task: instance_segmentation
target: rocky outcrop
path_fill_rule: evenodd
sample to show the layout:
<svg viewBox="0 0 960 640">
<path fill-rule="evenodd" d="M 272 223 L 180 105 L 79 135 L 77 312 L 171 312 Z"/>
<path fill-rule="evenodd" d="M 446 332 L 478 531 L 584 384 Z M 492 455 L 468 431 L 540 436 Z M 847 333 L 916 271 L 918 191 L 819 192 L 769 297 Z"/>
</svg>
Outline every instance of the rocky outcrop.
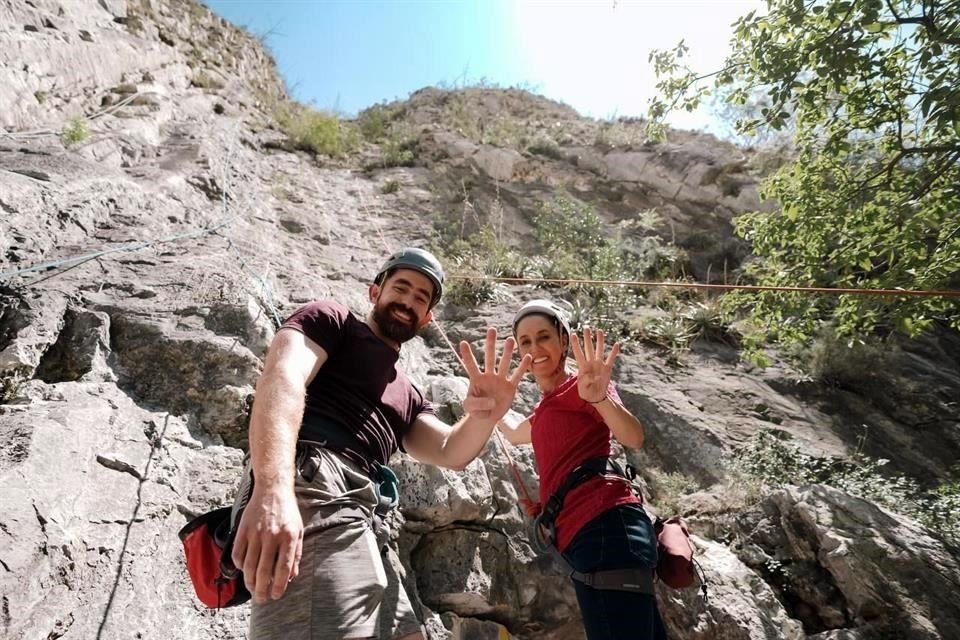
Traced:
<svg viewBox="0 0 960 640">
<path fill-rule="evenodd" d="M 909 519 L 828 486 L 816 485 L 788 488 L 775 492 L 759 504 L 734 513 L 735 525 L 722 534 L 732 540 L 728 547 L 694 537 L 709 597 L 704 598 L 694 591 L 678 592 L 661 589 L 660 595 L 672 637 L 685 638 L 899 638 L 908 639 L 953 638 L 960 618 L 954 596 L 960 579 L 957 551 Z M 694 526 L 708 533 L 712 530 L 696 520 Z"/>
<path fill-rule="evenodd" d="M 63 296 L 20 295 L 11 291 L 0 295 L 0 361 L 0 399 L 7 400 L 21 383 L 33 378 L 45 354 L 56 342 L 63 326 L 66 309 L 66 301 Z"/>
<path fill-rule="evenodd" d="M 285 95 L 269 56 L 253 37 L 229 24 L 198 3 L 181 0 L 162 2 L 158 0 L 30 0 L 4 0 L 0 5 L 4 47 L 0 53 L 0 127 L 10 131 L 59 132 L 72 117 L 105 115 L 114 104 L 132 96 L 129 110 L 151 113 L 155 116 L 137 126 L 113 129 L 116 134 L 134 136 L 152 131 L 157 138 L 156 126 L 170 118 L 170 108 L 164 108 L 164 99 L 191 86 L 218 88 L 235 108 L 266 106 L 270 99 Z"/>
<path fill-rule="evenodd" d="M 244 637 L 246 611 L 229 611 L 214 617 L 199 607 L 185 580 L 177 531 L 187 517 L 209 505 L 221 503 L 231 496 L 242 453 L 237 449 L 206 445 L 191 434 L 185 420 L 168 414 L 143 410 L 113 384 L 93 382 L 67 382 L 28 390 L 29 401 L 1 406 L 0 417 L 4 440 L 1 472 L 4 509 L 0 529 L 5 540 L 0 579 L 3 600 L 2 635 L 11 638 L 81 638 L 160 637 L 197 638 Z"/>
<path fill-rule="evenodd" d="M 698 257 L 701 272 L 718 266 L 732 214 L 755 205 L 755 187 L 732 146 L 677 131 L 667 146 L 631 139 L 631 123 L 599 123 L 523 91 L 423 91 L 411 96 L 404 115 L 419 144 L 418 166 L 377 170 L 285 150 L 270 109 L 284 94 L 268 56 L 252 37 L 187 0 L 0 1 L 0 428 L 0 631 L 10 638 L 241 638 L 245 635 L 246 608 L 213 614 L 199 607 L 185 578 L 176 532 L 192 515 L 229 502 L 239 470 L 248 411 L 262 361 L 278 321 L 304 301 L 332 296 L 363 315 L 369 308 L 366 286 L 389 249 L 427 242 L 431 216 L 448 205 L 450 192 L 500 201 L 506 225 L 522 238 L 537 201 L 563 184 L 613 222 L 655 205 Z M 696 544 L 710 590 L 706 601 L 696 592 L 659 592 L 673 638 L 857 638 L 901 628 L 908 639 L 956 635 L 957 612 L 946 596 L 956 589 L 956 555 L 914 523 L 892 527 L 889 514 L 827 488 L 788 490 L 717 525 L 708 509 L 695 519 Z M 761 372 L 738 362 L 730 347 L 697 347 L 679 368 L 648 345 L 628 345 L 616 370 L 622 398 L 647 426 L 648 447 L 628 455 L 648 476 L 653 469 L 687 474 L 717 502 L 711 486 L 726 475 L 722 456 L 759 429 L 775 429 L 811 451 L 841 455 L 857 447 L 861 423 L 876 425 L 867 443 L 900 471 L 942 474 L 960 451 L 949 412 L 960 386 L 952 336 L 900 346 L 894 368 L 922 384 L 887 393 L 879 376 L 864 389 L 846 381 L 826 390 L 801 380 L 782 362 Z M 582 638 L 572 587 L 557 566 L 531 549 L 513 470 L 501 446 L 495 441 L 461 473 L 434 469 L 400 454 L 392 462 L 402 479 L 402 508 L 391 517 L 390 541 L 399 550 L 401 574 L 433 639 Z M 440 322 L 404 347 L 401 363 L 450 422 L 459 416 L 467 384 L 447 341 L 477 341 L 488 324 L 507 330 L 513 307 L 542 291 L 503 286 L 496 305 L 470 310 L 440 309 Z M 537 496 L 535 463 L 529 447 L 507 448 L 525 487 Z M 526 381 L 514 406 L 525 413 L 536 403 L 536 389 Z M 62 136 L 72 122 L 83 122 L 86 138 Z M 499 113 L 479 122 L 455 115 Z"/>
<path fill-rule="evenodd" d="M 706 584 L 706 590 L 673 591 L 660 585 L 658 595 L 665 623 L 671 629 L 671 637 L 680 640 L 694 640 L 720 638 L 751 640 L 762 638 L 782 638 L 786 640 L 799 640 L 806 637 L 801 624 L 792 618 L 773 590 L 758 574 L 748 567 L 728 547 L 695 537 L 696 557 Z"/>
<path fill-rule="evenodd" d="M 734 237 L 731 220 L 737 213 L 767 209 L 771 204 L 760 201 L 757 179 L 748 170 L 748 157 L 737 147 L 705 135 L 693 136 L 680 131 L 672 135 L 670 143 L 653 144 L 646 141 L 644 122 L 626 119 L 611 123 L 584 119 L 564 105 L 519 91 L 470 88 L 450 93 L 429 89 L 414 93 L 408 101 L 392 104 L 398 119 L 412 130 L 418 149 L 418 161 L 433 169 L 430 183 L 472 201 L 478 224 L 503 224 L 492 218 L 504 210 L 510 235 L 527 235 L 536 207 L 559 188 L 595 207 L 602 218 L 612 223 L 634 220 L 641 211 L 653 209 L 662 217 L 657 233 L 686 251 L 693 274 L 700 279 L 719 279 L 737 267 L 748 254 L 746 245 Z"/>
<path fill-rule="evenodd" d="M 949 547 L 911 520 L 889 512 L 830 487 L 817 485 L 800 489 L 788 489 L 775 493 L 755 512 L 744 514 L 737 554 L 770 583 L 802 623 L 807 633 L 813 638 L 890 637 L 921 640 L 960 637 L 960 606 L 955 595 L 960 589 L 960 562 L 955 549 Z"/>
</svg>

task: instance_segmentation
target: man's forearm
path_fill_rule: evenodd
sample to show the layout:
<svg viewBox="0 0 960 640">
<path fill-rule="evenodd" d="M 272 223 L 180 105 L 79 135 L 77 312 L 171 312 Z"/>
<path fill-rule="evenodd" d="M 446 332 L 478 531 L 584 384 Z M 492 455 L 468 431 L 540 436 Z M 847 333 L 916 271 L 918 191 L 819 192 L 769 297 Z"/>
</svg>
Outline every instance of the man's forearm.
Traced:
<svg viewBox="0 0 960 640">
<path fill-rule="evenodd" d="M 496 421 L 488 419 L 479 419 L 467 414 L 453 426 L 444 444 L 442 454 L 444 461 L 443 466 L 455 469 L 463 469 L 479 455 L 491 436 Z"/>
<path fill-rule="evenodd" d="M 257 484 L 263 488 L 293 487 L 295 470 L 294 466 L 295 448 L 304 409 L 304 393 L 302 385 L 298 385 L 281 374 L 265 373 L 258 382 L 256 396 L 251 415 L 250 434 L 250 446 L 251 462 Z"/>
</svg>

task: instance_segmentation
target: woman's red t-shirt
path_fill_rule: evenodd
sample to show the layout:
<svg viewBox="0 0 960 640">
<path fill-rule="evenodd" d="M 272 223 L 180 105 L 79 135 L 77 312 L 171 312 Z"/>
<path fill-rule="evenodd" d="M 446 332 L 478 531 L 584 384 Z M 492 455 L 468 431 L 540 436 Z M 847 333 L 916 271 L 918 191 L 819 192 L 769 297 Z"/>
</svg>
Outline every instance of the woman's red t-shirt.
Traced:
<svg viewBox="0 0 960 640">
<path fill-rule="evenodd" d="M 590 458 L 611 455 L 611 432 L 596 409 L 580 398 L 577 387 L 577 376 L 572 376 L 554 390 L 544 395 L 530 417 L 533 449 L 540 477 L 540 501 L 544 505 L 572 470 Z M 582 483 L 568 493 L 555 523 L 558 549 L 563 551 L 582 527 L 600 514 L 616 506 L 640 502 L 627 481 L 611 476 L 597 476 Z M 621 402 L 612 382 L 608 389 L 608 397 L 615 402 Z"/>
</svg>

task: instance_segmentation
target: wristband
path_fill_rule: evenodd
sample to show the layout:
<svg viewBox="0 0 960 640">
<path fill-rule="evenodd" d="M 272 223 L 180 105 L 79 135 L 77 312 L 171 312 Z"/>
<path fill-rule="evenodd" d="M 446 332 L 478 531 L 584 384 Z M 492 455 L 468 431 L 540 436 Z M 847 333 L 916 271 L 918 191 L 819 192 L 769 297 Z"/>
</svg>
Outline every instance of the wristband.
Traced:
<svg viewBox="0 0 960 640">
<path fill-rule="evenodd" d="M 601 403 L 609 399 L 609 397 L 605 395 L 603 398 L 597 401 L 587 401 L 588 403 L 592 405 L 596 405 Z"/>
</svg>

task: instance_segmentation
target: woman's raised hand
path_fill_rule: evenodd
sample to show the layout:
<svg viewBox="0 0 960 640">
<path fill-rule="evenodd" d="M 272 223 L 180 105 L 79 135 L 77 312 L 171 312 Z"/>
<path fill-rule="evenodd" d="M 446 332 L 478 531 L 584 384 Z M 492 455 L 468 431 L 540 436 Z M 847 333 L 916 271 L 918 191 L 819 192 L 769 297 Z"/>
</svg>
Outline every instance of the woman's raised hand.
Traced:
<svg viewBox="0 0 960 640">
<path fill-rule="evenodd" d="M 583 347 L 576 333 L 571 334 L 571 344 L 578 370 L 578 391 L 581 399 L 592 404 L 598 403 L 606 397 L 615 361 L 620 352 L 620 344 L 615 342 L 608 355 L 604 359 L 605 343 L 605 338 L 603 330 L 597 330 L 595 334 L 588 328 L 583 330 Z"/>
</svg>

